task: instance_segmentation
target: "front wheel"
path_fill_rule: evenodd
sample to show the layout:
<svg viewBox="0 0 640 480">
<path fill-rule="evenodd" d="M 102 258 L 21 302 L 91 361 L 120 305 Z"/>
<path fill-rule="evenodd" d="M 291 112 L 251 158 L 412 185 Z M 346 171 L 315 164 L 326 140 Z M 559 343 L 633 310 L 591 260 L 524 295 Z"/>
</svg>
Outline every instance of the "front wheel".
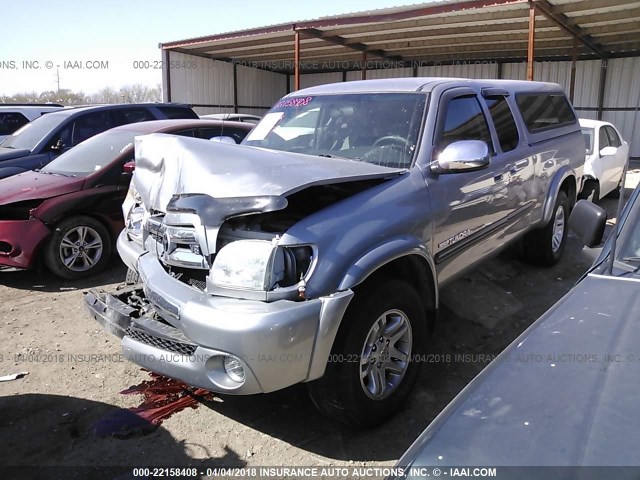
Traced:
<svg viewBox="0 0 640 480">
<path fill-rule="evenodd" d="M 569 202 L 565 193 L 561 190 L 558 194 L 550 221 L 542 228 L 527 233 L 524 240 L 525 254 L 526 258 L 534 263 L 547 266 L 552 266 L 556 264 L 562 256 L 566 243 L 568 228 L 567 222 L 569 217 Z"/>
<path fill-rule="evenodd" d="M 399 410 L 413 386 L 419 369 L 419 355 L 423 352 L 426 335 L 426 316 L 422 301 L 413 287 L 402 279 L 386 278 L 362 287 L 357 292 L 342 321 L 324 376 L 308 385 L 312 400 L 322 413 L 349 425 L 359 427 L 368 427 L 380 424 Z"/>
<path fill-rule="evenodd" d="M 111 241 L 107 229 L 99 222 L 91 217 L 83 216 L 78 216 L 65 219 L 56 226 L 44 250 L 44 259 L 47 266 L 56 276 L 72 280 L 82 278 L 99 272 L 105 267 L 109 259 L 111 251 Z"/>
</svg>

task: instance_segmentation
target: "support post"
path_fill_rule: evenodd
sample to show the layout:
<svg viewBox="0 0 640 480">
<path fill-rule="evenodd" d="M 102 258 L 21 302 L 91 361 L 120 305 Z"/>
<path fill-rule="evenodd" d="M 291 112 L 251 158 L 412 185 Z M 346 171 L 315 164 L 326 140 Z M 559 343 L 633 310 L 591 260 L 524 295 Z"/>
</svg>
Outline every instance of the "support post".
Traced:
<svg viewBox="0 0 640 480">
<path fill-rule="evenodd" d="M 574 101 L 575 85 L 576 74 L 577 62 L 578 41 L 575 37 L 573 42 L 572 57 L 571 71 L 570 82 L 570 91 L 569 93 L 570 101 L 573 105 Z"/>
<path fill-rule="evenodd" d="M 296 91 L 300 89 L 300 33 L 297 29 L 294 33 L 294 90 Z"/>
<path fill-rule="evenodd" d="M 233 103 L 234 113 L 238 113 L 238 91 L 237 70 L 237 64 L 233 62 Z"/>
<path fill-rule="evenodd" d="M 535 18 L 536 10 L 534 2 L 529 1 L 529 20 L 528 41 L 527 64 L 527 80 L 533 81 L 534 77 L 534 57 L 535 35 Z"/>
<path fill-rule="evenodd" d="M 361 78 L 362 80 L 366 80 L 367 74 L 366 63 L 367 65 L 367 53 L 365 50 L 362 55 L 362 63 Z"/>
<path fill-rule="evenodd" d="M 601 68 L 599 84 L 598 104 L 597 119 L 602 120 L 605 90 L 606 86 L 607 66 L 607 60 L 603 59 L 601 62 Z"/>
</svg>

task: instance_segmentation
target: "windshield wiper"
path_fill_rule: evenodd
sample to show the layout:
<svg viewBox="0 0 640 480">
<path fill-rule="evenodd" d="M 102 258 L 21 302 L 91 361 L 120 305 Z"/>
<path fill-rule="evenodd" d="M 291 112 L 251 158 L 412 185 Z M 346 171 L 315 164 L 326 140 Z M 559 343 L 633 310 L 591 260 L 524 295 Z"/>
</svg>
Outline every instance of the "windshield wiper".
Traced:
<svg viewBox="0 0 640 480">
<path fill-rule="evenodd" d="M 623 261 L 640 262 L 640 256 L 630 256 L 626 257 L 623 257 L 622 259 Z"/>
</svg>

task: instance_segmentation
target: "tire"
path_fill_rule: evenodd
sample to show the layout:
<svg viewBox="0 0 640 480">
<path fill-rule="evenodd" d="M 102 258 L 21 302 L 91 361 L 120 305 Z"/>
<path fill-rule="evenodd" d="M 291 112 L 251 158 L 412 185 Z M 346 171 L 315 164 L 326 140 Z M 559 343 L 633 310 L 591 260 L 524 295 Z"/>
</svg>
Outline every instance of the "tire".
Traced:
<svg viewBox="0 0 640 480">
<path fill-rule="evenodd" d="M 347 310 L 333 347 L 331 356 L 323 377 L 307 385 L 313 402 L 323 414 L 348 425 L 359 428 L 376 426 L 395 414 L 401 407 L 411 390 L 420 366 L 419 357 L 423 352 L 427 334 L 427 321 L 424 306 L 417 292 L 408 282 L 392 277 L 382 277 L 372 280 L 360 287 Z M 398 322 L 401 327 L 403 322 L 407 326 L 395 344 L 379 340 L 384 338 L 384 333 L 379 337 L 372 327 L 380 323 Z M 400 375 L 385 371 L 383 362 L 378 361 L 380 356 L 386 356 L 388 364 L 401 371 Z M 380 365 L 383 365 L 384 385 L 377 389 L 374 379 L 380 380 Z M 365 368 L 371 373 L 361 378 L 361 368 Z M 403 350 L 407 362 L 403 363 L 399 356 Z M 367 359 L 365 366 L 361 365 L 361 359 Z M 390 337 L 395 332 L 391 329 L 387 333 Z M 390 349 L 389 345 L 393 345 L 399 349 Z"/>
<path fill-rule="evenodd" d="M 526 259 L 536 264 L 546 266 L 552 266 L 556 264 L 562 256 L 566 243 L 568 230 L 569 208 L 568 198 L 564 192 L 560 190 L 553 209 L 551 220 L 543 227 L 527 233 L 524 239 L 524 251 Z"/>
<path fill-rule="evenodd" d="M 104 269 L 109 260 L 111 252 L 111 239 L 107 230 L 99 221 L 87 216 L 76 216 L 62 220 L 55 228 L 45 247 L 44 254 L 45 263 L 51 272 L 60 277 L 71 280 L 83 278 L 97 273 Z"/>
<path fill-rule="evenodd" d="M 129 285 L 134 285 L 139 283 L 140 281 L 139 273 L 129 268 L 126 274 L 125 283 Z"/>
<path fill-rule="evenodd" d="M 583 199 L 591 201 L 592 203 L 596 203 L 600 199 L 599 194 L 600 196 L 599 182 L 596 180 L 588 180 L 585 184 L 582 191 L 579 196 L 579 199 Z"/>
</svg>

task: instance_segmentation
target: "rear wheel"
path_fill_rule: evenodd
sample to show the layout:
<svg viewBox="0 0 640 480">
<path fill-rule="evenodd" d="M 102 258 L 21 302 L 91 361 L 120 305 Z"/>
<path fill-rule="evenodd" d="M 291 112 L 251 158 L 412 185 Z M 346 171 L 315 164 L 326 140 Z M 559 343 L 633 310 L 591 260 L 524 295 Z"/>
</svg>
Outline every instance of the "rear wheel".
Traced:
<svg viewBox="0 0 640 480">
<path fill-rule="evenodd" d="M 552 266 L 558 262 L 562 256 L 565 247 L 568 230 L 569 206 L 568 198 L 564 192 L 560 191 L 558 194 L 550 221 L 542 228 L 527 233 L 524 240 L 525 257 L 532 262 L 538 264 L 548 266 Z"/>
<path fill-rule="evenodd" d="M 368 427 L 380 424 L 400 409 L 411 389 L 418 373 L 419 363 L 416 357 L 423 352 L 426 335 L 426 317 L 422 301 L 412 286 L 403 280 L 392 278 L 383 278 L 360 288 L 348 309 L 337 337 L 324 376 L 308 385 L 312 400 L 322 413 L 349 425 L 359 427 Z"/>
<path fill-rule="evenodd" d="M 85 216 L 77 216 L 65 219 L 56 226 L 44 250 L 44 259 L 47 266 L 54 274 L 66 279 L 76 279 L 83 278 L 103 270 L 108 262 L 111 252 L 111 242 L 109 234 L 105 227 L 95 219 Z"/>
</svg>

